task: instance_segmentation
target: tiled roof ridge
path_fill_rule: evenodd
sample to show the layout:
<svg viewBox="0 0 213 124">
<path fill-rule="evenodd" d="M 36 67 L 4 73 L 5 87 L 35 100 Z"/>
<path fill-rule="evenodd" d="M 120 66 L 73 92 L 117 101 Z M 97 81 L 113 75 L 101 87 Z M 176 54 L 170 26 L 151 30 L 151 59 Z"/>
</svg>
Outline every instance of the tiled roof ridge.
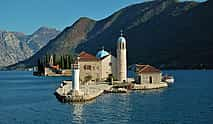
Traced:
<svg viewBox="0 0 213 124">
<path fill-rule="evenodd" d="M 150 67 L 150 65 L 144 65 L 144 67 L 138 72 L 143 72 L 146 68 Z"/>
<path fill-rule="evenodd" d="M 83 51 L 79 54 L 80 60 L 81 62 L 81 60 L 84 61 L 88 61 L 92 60 L 92 61 L 96 60 L 96 61 L 100 59 L 98 59 L 93 55 L 84 51 Z"/>
<path fill-rule="evenodd" d="M 147 64 L 145 65 L 146 64 L 142 65 L 136 64 L 137 67 L 136 68 L 138 67 L 139 68 L 138 72 L 140 73 L 153 72 L 159 72 L 161 71 L 153 66 Z"/>
</svg>

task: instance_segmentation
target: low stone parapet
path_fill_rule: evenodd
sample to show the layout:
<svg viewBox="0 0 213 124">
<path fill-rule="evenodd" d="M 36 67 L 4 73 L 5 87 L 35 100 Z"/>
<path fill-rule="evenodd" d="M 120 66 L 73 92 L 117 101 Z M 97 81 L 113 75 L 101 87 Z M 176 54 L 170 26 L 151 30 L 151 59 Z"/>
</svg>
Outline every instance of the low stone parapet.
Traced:
<svg viewBox="0 0 213 124">
<path fill-rule="evenodd" d="M 156 89 L 167 87 L 168 87 L 168 84 L 164 82 L 160 82 L 162 83 L 152 84 L 134 84 L 134 87 L 133 85 L 132 90 L 143 90 Z"/>
</svg>

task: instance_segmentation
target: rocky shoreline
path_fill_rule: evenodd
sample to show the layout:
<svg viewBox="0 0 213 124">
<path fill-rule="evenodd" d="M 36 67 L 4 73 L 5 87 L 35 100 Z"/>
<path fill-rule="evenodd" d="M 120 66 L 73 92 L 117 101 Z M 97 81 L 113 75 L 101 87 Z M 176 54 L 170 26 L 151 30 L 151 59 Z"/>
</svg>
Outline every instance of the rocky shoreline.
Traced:
<svg viewBox="0 0 213 124">
<path fill-rule="evenodd" d="M 64 103 L 81 102 L 91 101 L 104 93 L 106 93 L 128 93 L 123 91 L 125 90 L 121 90 L 121 92 L 118 89 L 119 89 L 117 84 L 115 85 L 109 85 L 109 82 L 99 82 L 95 84 L 83 85 L 80 86 L 80 92 L 73 94 L 71 88 L 72 90 L 72 81 L 63 81 L 62 85 L 58 88 L 56 90 L 55 95 L 58 100 Z M 168 87 L 168 85 L 166 82 L 162 82 L 158 84 L 137 84 L 127 83 L 130 85 L 126 86 L 128 85 L 125 83 L 119 85 L 119 87 L 125 87 L 122 89 L 125 89 L 129 91 L 134 90 L 147 90 L 163 88 Z M 111 89 L 115 89 L 116 88 L 117 88 L 116 92 L 113 90 Z M 131 86 L 131 87 L 127 87 L 129 86 Z M 113 92 L 108 92 L 111 91 Z"/>
</svg>

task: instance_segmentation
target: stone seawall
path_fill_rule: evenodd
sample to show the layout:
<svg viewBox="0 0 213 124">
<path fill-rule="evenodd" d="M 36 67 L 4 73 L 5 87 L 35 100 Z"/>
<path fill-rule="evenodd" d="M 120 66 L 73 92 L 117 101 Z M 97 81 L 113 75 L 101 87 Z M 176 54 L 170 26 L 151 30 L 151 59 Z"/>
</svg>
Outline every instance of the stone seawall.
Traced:
<svg viewBox="0 0 213 124">
<path fill-rule="evenodd" d="M 66 84 L 63 86 L 58 88 L 55 93 L 58 99 L 63 102 L 82 102 L 89 101 L 93 99 L 94 99 L 99 96 L 103 93 L 104 93 L 105 90 L 108 90 L 112 88 L 113 87 L 112 85 L 108 85 L 108 83 L 102 82 L 96 83 L 98 84 L 85 85 L 81 85 L 80 88 L 79 94 L 73 94 L 71 93 L 72 85 L 71 86 L 72 82 L 70 81 L 71 82 L 66 81 Z"/>
<path fill-rule="evenodd" d="M 83 85 L 80 86 L 80 90 L 76 92 L 72 92 L 72 81 L 63 81 L 63 86 L 61 86 L 58 88 L 56 90 L 55 94 L 59 101 L 67 103 L 76 102 L 83 102 L 92 100 L 104 93 L 104 91 L 111 91 L 111 90 L 114 86 L 114 88 L 119 84 L 114 85 L 110 85 L 106 82 L 99 82 L 95 84 Z M 133 87 L 130 88 L 133 90 L 145 90 L 156 89 L 161 88 L 168 87 L 168 84 L 164 82 L 160 82 L 162 83 L 152 84 L 132 84 Z M 126 83 L 121 83 L 119 86 L 121 85 L 126 86 Z"/>
<path fill-rule="evenodd" d="M 154 84 L 134 84 L 134 85 L 132 89 L 133 90 L 143 90 L 156 89 L 167 87 L 168 87 L 168 84 L 164 82 L 160 82 L 162 83 Z"/>
</svg>

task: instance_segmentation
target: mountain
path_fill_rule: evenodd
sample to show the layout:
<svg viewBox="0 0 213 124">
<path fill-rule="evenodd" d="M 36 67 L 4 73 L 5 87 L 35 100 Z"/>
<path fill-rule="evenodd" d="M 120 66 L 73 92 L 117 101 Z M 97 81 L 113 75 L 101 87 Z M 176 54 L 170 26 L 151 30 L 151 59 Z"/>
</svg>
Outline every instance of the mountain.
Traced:
<svg viewBox="0 0 213 124">
<path fill-rule="evenodd" d="M 73 53 L 78 44 L 85 41 L 87 37 L 88 32 L 90 31 L 95 24 L 95 21 L 85 17 L 81 18 L 72 25 L 73 26 L 68 27 L 63 31 L 54 39 L 49 41 L 47 45 L 45 46 L 34 55 L 28 59 L 24 61 L 14 65 L 8 67 L 14 69 L 18 67 L 30 67 L 37 64 L 37 60 L 40 58 L 42 58 L 46 55 L 54 54 L 57 55 L 64 55 Z"/>
<path fill-rule="evenodd" d="M 3 31 L 0 31 L 0 62 L 0 66 L 5 66 L 16 63 L 17 62 L 25 59 L 26 58 L 31 56 L 32 55 L 32 51 L 29 48 L 25 42 L 21 42 L 16 36 L 15 33 Z"/>
<path fill-rule="evenodd" d="M 57 30 L 44 27 L 42 27 L 39 29 L 31 35 L 25 35 L 25 34 L 20 32 L 16 32 L 0 31 L 0 67 L 2 67 L 17 63 L 17 62 L 22 61 L 28 58 L 34 54 L 42 47 L 47 44 L 47 42 L 51 39 L 55 38 L 59 33 Z"/>
<path fill-rule="evenodd" d="M 160 1 L 147 2 L 142 4 L 133 5 L 123 9 L 113 15 L 109 20 L 116 18 L 110 26 L 99 35 L 78 46 L 77 51 L 85 50 L 91 52 L 95 54 L 97 48 L 99 48 L 103 45 L 111 50 L 115 56 L 115 52 L 116 40 L 118 36 L 119 29 L 123 29 L 127 39 L 128 57 L 128 64 L 139 63 L 151 64 L 158 67 L 167 68 L 200 68 L 200 66 L 208 68 L 213 68 L 213 51 L 211 50 L 213 47 L 212 36 L 213 32 L 212 30 L 213 26 L 211 22 L 213 21 L 212 6 L 208 1 L 203 3 L 191 2 L 178 2 L 174 0 L 162 0 Z"/>
<path fill-rule="evenodd" d="M 20 66 L 32 66 L 36 64 L 38 58 L 42 58 L 47 54 L 55 54 L 60 55 L 72 53 L 78 53 L 81 51 L 86 51 L 95 54 L 99 48 L 103 46 L 115 55 L 116 42 L 119 35 L 119 31 L 123 29 L 127 40 L 128 64 L 139 63 L 145 63 L 154 65 L 158 67 L 167 68 L 198 68 L 200 67 L 213 68 L 213 52 L 211 49 L 213 48 L 212 35 L 212 23 L 213 18 L 212 9 L 212 2 L 209 1 L 201 3 L 195 2 L 179 2 L 176 0 L 157 0 L 131 5 L 116 12 L 110 16 L 102 20 L 97 21 L 84 17 L 75 22 L 72 26 L 68 27 L 33 56 L 27 60 L 15 65 L 9 67 L 16 68 Z"/>
<path fill-rule="evenodd" d="M 42 27 L 40 28 L 27 38 L 26 41 L 28 45 L 33 52 L 34 53 L 35 53 L 39 50 L 49 42 L 49 40 L 54 39 L 60 32 L 58 30 L 51 28 L 46 27 Z"/>
</svg>

